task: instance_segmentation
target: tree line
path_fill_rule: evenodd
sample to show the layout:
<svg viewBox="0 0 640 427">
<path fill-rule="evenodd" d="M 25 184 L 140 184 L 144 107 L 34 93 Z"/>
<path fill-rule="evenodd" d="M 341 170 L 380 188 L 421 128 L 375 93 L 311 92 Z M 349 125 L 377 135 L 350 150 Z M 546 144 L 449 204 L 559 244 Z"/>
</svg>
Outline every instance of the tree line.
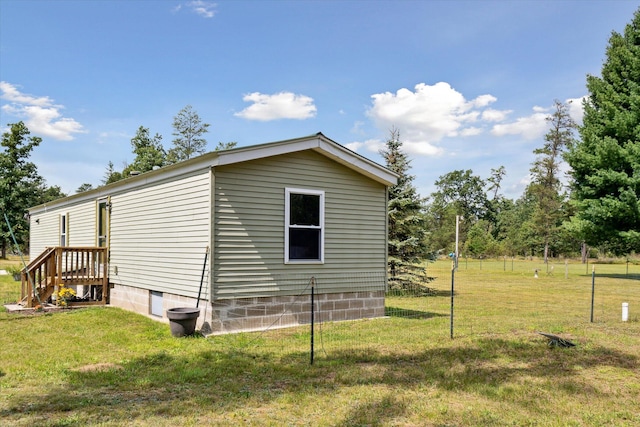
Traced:
<svg viewBox="0 0 640 427">
<path fill-rule="evenodd" d="M 463 254 L 474 256 L 540 256 L 546 259 L 553 256 L 588 256 L 592 248 L 615 255 L 640 253 L 640 8 L 622 34 L 614 32 L 609 40 L 601 77 L 587 75 L 588 96 L 583 104 L 584 112 L 583 125 L 577 126 L 571 118 L 567 104 L 555 100 L 553 113 L 548 116 L 549 129 L 540 146 L 534 150 L 535 159 L 531 165 L 531 181 L 519 199 L 508 199 L 501 194 L 501 184 L 507 171 L 503 165 L 491 170 L 490 177 L 482 178 L 469 169 L 451 171 L 435 180 L 436 190 L 426 198 L 419 195 L 413 183 L 408 156 L 403 152 L 400 130 L 393 127 L 381 153 L 388 168 L 399 174 L 398 184 L 389 189 L 388 211 L 389 221 L 388 261 L 392 285 L 419 282 L 425 271 L 419 267 L 423 261 L 452 251 L 455 240 L 455 217 L 462 216 L 459 235 Z M 40 144 L 41 138 L 32 136 L 23 122 L 8 125 L 11 129 L 3 134 L 0 156 L 0 210 L 7 215 L 21 246 L 28 242 L 28 221 L 24 216 L 26 208 L 65 196 L 57 185 L 48 187 L 34 164 L 28 161 L 31 151 Z M 166 151 L 162 144 L 162 136 L 141 125 L 130 142 L 135 159 L 118 170 L 109 162 L 102 184 L 112 183 L 136 173 L 141 173 L 191 158 L 205 152 L 207 143 L 204 135 L 210 126 L 188 105 L 174 117 L 173 147 Z M 0 223 L 0 248 L 3 258 L 12 242 L 4 218 Z M 562 161 L 569 165 L 569 186 L 563 186 L 560 167 Z M 220 143 L 215 150 L 233 148 L 236 142 Z M 91 190 L 92 184 L 82 184 L 77 192 Z"/>
<path fill-rule="evenodd" d="M 204 123 L 198 114 L 191 106 L 187 105 L 174 117 L 172 125 L 174 129 L 173 133 L 172 148 L 166 150 L 162 143 L 162 135 L 157 133 L 152 136 L 149 128 L 142 126 L 138 128 L 135 135 L 131 140 L 132 152 L 135 156 L 133 162 L 129 164 L 125 163 L 121 171 L 116 170 L 113 162 L 109 160 L 102 183 L 104 185 L 119 181 L 133 175 L 139 174 L 186 160 L 205 153 L 207 146 L 207 142 L 204 136 L 208 131 L 210 124 Z M 229 142 L 225 143 L 219 142 L 215 150 L 234 148 L 237 142 Z M 87 191 L 93 188 L 91 184 L 85 183 L 78 188 L 77 192 Z"/>
<path fill-rule="evenodd" d="M 21 121 L 13 124 L 8 124 L 9 130 L 2 135 L 0 158 L 0 211 L 4 215 L 0 220 L 0 257 L 6 258 L 8 249 L 13 246 L 15 238 L 21 250 L 27 250 L 29 235 L 29 223 L 26 210 L 31 207 L 67 196 L 58 185 L 48 186 L 43 178 L 38 172 L 37 167 L 29 158 L 33 150 L 41 144 L 43 138 L 32 136 L 26 125 Z M 210 125 L 203 122 L 197 112 L 188 104 L 173 119 L 173 146 L 167 151 L 162 144 L 162 136 L 157 133 L 152 137 L 148 127 L 140 126 L 130 141 L 134 158 L 132 163 L 123 165 L 123 170 L 116 170 L 111 160 L 107 165 L 106 172 L 101 184 L 106 185 L 134 175 L 189 159 L 205 152 L 207 148 L 207 142 L 204 136 Z M 219 143 L 214 150 L 234 148 L 236 142 Z M 75 192 L 79 193 L 93 189 L 93 184 L 83 183 Z M 8 220 L 14 234 L 12 238 L 6 219 Z"/>
<path fill-rule="evenodd" d="M 586 83 L 588 94 L 583 103 L 584 116 L 582 125 L 577 126 L 569 114 L 569 105 L 555 100 L 553 112 L 547 118 L 549 128 L 540 146 L 533 151 L 535 158 L 530 169 L 531 181 L 518 199 L 508 199 L 500 193 L 502 180 L 507 172 L 503 165 L 491 170 L 490 177 L 482 178 L 469 169 L 453 171 L 439 177 L 435 182 L 436 190 L 426 198 L 420 197 L 412 184 L 413 176 L 409 175 L 410 161 L 402 149 L 399 129 L 392 129 L 382 154 L 387 167 L 400 175 L 399 183 L 389 191 L 389 276 L 392 284 L 396 281 L 405 287 L 419 282 L 419 266 L 422 261 L 454 251 L 456 216 L 462 217 L 459 232 L 462 253 L 468 256 L 541 256 L 546 262 L 551 256 L 582 257 L 584 262 L 592 251 L 619 256 L 640 253 L 640 8 L 622 34 L 612 32 L 606 51 L 606 57 L 600 77 L 588 75 Z M 568 186 L 563 185 L 561 166 L 563 160 L 569 167 Z"/>
</svg>

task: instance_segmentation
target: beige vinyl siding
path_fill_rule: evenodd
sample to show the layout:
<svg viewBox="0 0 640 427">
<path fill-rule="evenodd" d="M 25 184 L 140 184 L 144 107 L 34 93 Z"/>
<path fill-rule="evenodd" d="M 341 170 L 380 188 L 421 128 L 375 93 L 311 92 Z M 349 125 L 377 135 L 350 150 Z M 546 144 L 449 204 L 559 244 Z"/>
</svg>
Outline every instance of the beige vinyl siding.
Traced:
<svg viewBox="0 0 640 427">
<path fill-rule="evenodd" d="M 96 200 L 92 200 L 76 205 L 71 206 L 61 209 L 61 213 L 67 213 L 68 217 L 68 246 L 96 246 L 96 213 L 97 211 Z"/>
<path fill-rule="evenodd" d="M 38 257 L 47 247 L 56 246 L 58 245 L 59 237 L 59 212 L 63 211 L 50 211 L 31 216 L 30 223 L 30 227 L 29 258 L 32 260 Z"/>
<path fill-rule="evenodd" d="M 111 195 L 112 207 L 110 225 L 110 282 L 197 298 L 205 252 L 210 240 L 210 170 L 206 168 L 172 180 L 130 190 L 125 193 Z M 208 288 L 205 281 L 203 296 Z"/>
<path fill-rule="evenodd" d="M 216 298 L 285 295 L 293 295 L 303 291 L 309 277 L 314 276 L 325 291 L 349 291 L 355 275 L 376 273 L 384 282 L 386 243 L 386 187 L 311 150 L 216 168 L 215 209 L 215 240 L 214 290 Z M 286 187 L 325 191 L 325 255 L 323 264 L 284 264 L 284 201 Z"/>
<path fill-rule="evenodd" d="M 48 247 L 60 246 L 60 218 L 62 214 L 67 214 L 67 246 L 95 246 L 95 228 L 96 206 L 95 200 L 92 200 L 59 207 L 34 214 L 31 218 L 30 243 L 30 258 L 34 259 Z"/>
</svg>

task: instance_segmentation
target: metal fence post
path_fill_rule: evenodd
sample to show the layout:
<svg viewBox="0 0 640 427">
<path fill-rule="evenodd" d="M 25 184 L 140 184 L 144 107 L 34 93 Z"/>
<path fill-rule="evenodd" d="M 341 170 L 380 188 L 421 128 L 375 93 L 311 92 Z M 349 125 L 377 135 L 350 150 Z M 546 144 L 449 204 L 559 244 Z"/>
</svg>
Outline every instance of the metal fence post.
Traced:
<svg viewBox="0 0 640 427">
<path fill-rule="evenodd" d="M 314 359 L 314 316 L 315 306 L 314 301 L 315 279 L 313 276 L 311 279 L 311 320 L 310 349 L 310 364 L 313 365 Z"/>
<path fill-rule="evenodd" d="M 593 266 L 592 271 L 592 286 L 591 305 L 591 311 L 590 322 L 593 323 L 594 319 L 594 303 L 595 283 L 595 266 Z"/>
<path fill-rule="evenodd" d="M 450 320 L 450 338 L 453 339 L 454 333 L 454 294 L 455 272 L 455 263 L 452 263 L 451 276 L 451 297 Z"/>
</svg>

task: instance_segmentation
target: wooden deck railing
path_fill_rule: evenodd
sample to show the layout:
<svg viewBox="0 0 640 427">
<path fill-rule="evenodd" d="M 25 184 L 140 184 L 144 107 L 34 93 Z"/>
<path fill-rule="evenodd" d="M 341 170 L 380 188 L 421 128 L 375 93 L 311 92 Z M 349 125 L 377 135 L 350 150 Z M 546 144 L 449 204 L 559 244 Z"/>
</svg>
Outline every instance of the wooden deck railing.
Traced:
<svg viewBox="0 0 640 427">
<path fill-rule="evenodd" d="M 71 286 L 87 286 L 95 292 L 90 293 L 91 299 L 82 303 L 106 304 L 108 295 L 108 265 L 107 261 L 108 248 L 102 247 L 53 247 L 47 249 L 30 263 L 22 272 L 22 285 L 21 294 L 22 300 L 26 307 L 33 307 L 40 303 L 48 302 L 60 285 Z"/>
</svg>

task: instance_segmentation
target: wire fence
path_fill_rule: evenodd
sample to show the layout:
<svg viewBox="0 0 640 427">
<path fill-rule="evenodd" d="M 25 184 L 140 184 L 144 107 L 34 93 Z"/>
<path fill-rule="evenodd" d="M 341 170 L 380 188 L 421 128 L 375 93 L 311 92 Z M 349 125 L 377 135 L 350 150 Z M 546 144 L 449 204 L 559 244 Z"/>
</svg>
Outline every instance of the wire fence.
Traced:
<svg viewBox="0 0 640 427">
<path fill-rule="evenodd" d="M 496 258 L 473 258 L 461 257 L 458 264 L 458 271 L 473 270 L 483 270 L 496 273 L 500 271 L 507 272 L 527 273 L 533 275 L 537 272 L 539 276 L 547 275 L 558 276 L 574 276 L 583 274 L 590 275 L 594 268 L 599 275 L 606 274 L 615 274 L 621 276 L 629 276 L 640 280 L 640 261 L 634 259 L 618 260 L 609 262 L 600 260 L 588 260 L 584 263 L 566 259 L 551 259 L 546 263 L 541 259 L 534 258 L 526 259 L 505 256 Z M 435 269 L 442 269 L 441 264 Z"/>
<path fill-rule="evenodd" d="M 640 266 L 636 263 L 572 263 L 561 260 L 554 260 L 548 263 L 537 260 L 476 260 L 460 263 L 455 274 L 457 308 L 460 333 L 487 333 L 493 330 L 518 329 L 523 330 L 536 328 L 569 329 L 584 322 L 607 322 L 612 323 L 621 321 L 622 302 L 635 307 L 635 316 L 631 319 L 637 321 L 640 310 Z"/>
<path fill-rule="evenodd" d="M 461 259 L 456 270 L 452 272 L 452 262 L 442 260 L 426 266 L 426 275 L 433 280 L 425 284 L 432 291 L 427 295 L 413 296 L 409 293 L 389 290 L 384 285 L 384 278 L 377 274 L 345 275 L 339 279 L 351 283 L 348 292 L 336 292 L 331 280 L 308 277 L 294 279 L 306 282 L 303 291 L 274 308 L 258 307 L 259 313 L 268 313 L 264 325 L 236 335 L 235 341 L 239 347 L 266 346 L 275 352 L 306 354 L 311 362 L 315 359 L 332 359 L 345 354 L 358 354 L 365 359 L 370 352 L 389 351 L 390 346 L 396 350 L 417 351 L 428 341 L 491 334 L 517 334 L 543 332 L 576 334 L 591 323 L 621 325 L 622 304 L 627 303 L 627 322 L 637 324 L 640 320 L 640 265 L 632 262 L 619 264 L 585 264 L 555 260 L 547 264 L 540 261 L 504 258 L 488 260 Z M 246 311 L 237 311 L 238 320 Z M 269 301 L 255 301 L 261 305 Z"/>
</svg>

